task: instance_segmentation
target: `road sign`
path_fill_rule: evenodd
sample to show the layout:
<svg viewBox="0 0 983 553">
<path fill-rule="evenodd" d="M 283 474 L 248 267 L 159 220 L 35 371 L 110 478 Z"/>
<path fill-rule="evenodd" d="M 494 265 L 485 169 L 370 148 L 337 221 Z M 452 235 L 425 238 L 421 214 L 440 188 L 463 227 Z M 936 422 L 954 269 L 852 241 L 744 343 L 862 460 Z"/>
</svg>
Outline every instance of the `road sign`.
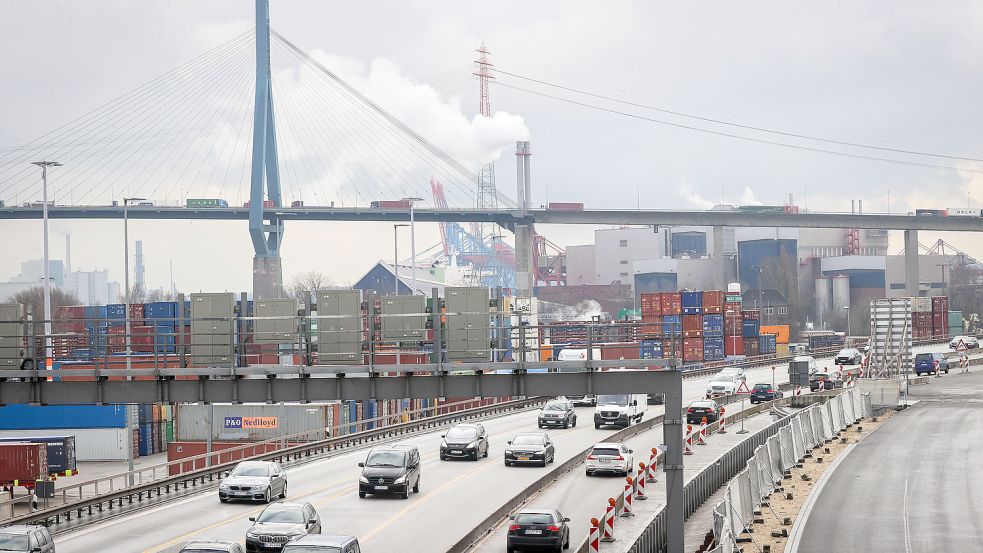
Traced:
<svg viewBox="0 0 983 553">
<path fill-rule="evenodd" d="M 736 392 L 736 394 L 741 395 L 748 395 L 751 393 L 747 385 L 746 381 L 742 381 Z"/>
<path fill-rule="evenodd" d="M 960 352 L 966 351 L 968 349 L 964 341 L 963 340 L 959 340 L 957 344 L 956 350 Z"/>
</svg>

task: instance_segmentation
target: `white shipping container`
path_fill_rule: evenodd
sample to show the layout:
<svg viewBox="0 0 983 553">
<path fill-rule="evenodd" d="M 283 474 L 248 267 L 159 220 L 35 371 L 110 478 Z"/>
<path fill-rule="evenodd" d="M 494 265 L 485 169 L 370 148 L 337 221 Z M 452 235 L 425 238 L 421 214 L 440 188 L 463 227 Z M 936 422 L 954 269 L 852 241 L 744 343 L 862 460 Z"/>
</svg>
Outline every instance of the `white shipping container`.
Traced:
<svg viewBox="0 0 983 553">
<path fill-rule="evenodd" d="M 332 426 L 332 403 L 311 403 L 309 404 L 215 404 L 211 430 L 213 439 L 223 441 L 259 441 L 308 432 L 307 440 L 325 439 L 328 435 L 327 429 Z M 208 439 L 208 428 L 207 419 L 210 406 L 195 404 L 177 404 L 174 409 L 175 417 L 175 438 L 179 441 L 203 441 Z M 247 424 L 238 423 L 234 421 L 227 424 L 226 419 L 242 419 L 247 417 L 260 418 L 276 417 L 275 425 L 258 428 L 249 428 Z"/>
<path fill-rule="evenodd" d="M 75 436 L 76 456 L 76 461 L 119 461 L 127 459 L 127 428 L 99 428 L 95 429 L 54 429 L 32 430 L 0 430 L 0 437 L 31 436 Z"/>
<path fill-rule="evenodd" d="M 946 212 L 947 216 L 953 217 L 981 217 L 981 209 L 977 208 L 947 208 Z"/>
<path fill-rule="evenodd" d="M 931 297 L 915 297 L 911 299 L 911 312 L 932 312 L 932 301 Z"/>
</svg>

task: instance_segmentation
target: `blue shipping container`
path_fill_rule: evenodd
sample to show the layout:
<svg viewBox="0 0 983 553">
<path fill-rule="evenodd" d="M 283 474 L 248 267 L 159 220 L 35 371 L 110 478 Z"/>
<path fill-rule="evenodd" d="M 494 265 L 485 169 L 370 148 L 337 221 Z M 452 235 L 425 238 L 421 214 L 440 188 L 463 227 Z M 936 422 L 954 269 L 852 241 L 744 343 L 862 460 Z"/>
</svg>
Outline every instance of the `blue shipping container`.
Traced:
<svg viewBox="0 0 983 553">
<path fill-rule="evenodd" d="M 107 310 L 107 317 L 110 319 L 116 319 L 121 320 L 126 318 L 125 314 L 126 312 L 125 308 L 125 304 L 110 304 L 106 306 Z"/>
<path fill-rule="evenodd" d="M 104 406 L 88 405 L 70 405 L 32 406 L 24 404 L 11 404 L 0 408 L 0 430 L 29 430 L 75 428 L 126 428 L 126 409 L 124 405 L 108 405 Z"/>
<path fill-rule="evenodd" d="M 354 433 L 358 430 L 354 423 L 358 420 L 357 413 L 357 405 L 355 401 L 348 401 L 349 416 L 348 421 L 352 423 L 349 427 L 348 433 Z"/>
<path fill-rule="evenodd" d="M 724 324 L 723 315 L 712 314 L 708 314 L 703 316 L 703 337 L 722 337 L 724 329 L 723 326 Z"/>
<path fill-rule="evenodd" d="M 138 448 L 140 456 L 148 456 L 153 454 L 152 439 L 152 430 L 151 428 L 152 424 L 139 424 L 139 435 Z"/>
<path fill-rule="evenodd" d="M 748 338 L 754 338 L 759 336 L 760 332 L 760 320 L 743 320 L 742 333 L 743 337 Z"/>
<path fill-rule="evenodd" d="M 95 320 L 104 320 L 108 318 L 107 307 L 105 306 L 85 306 L 84 311 L 85 319 L 90 321 Z"/>
<path fill-rule="evenodd" d="M 177 314 L 177 302 L 153 302 L 145 304 L 145 318 L 150 319 L 175 319 Z"/>
<path fill-rule="evenodd" d="M 374 400 L 368 400 L 364 406 L 366 411 L 365 415 L 366 421 L 377 417 L 378 407 L 378 403 Z M 376 427 L 376 422 L 367 422 L 367 429 L 372 429 Z"/>
<path fill-rule="evenodd" d="M 668 315 L 662 317 L 663 325 L 663 335 L 666 337 L 681 337 L 682 334 L 681 315 Z"/>
<path fill-rule="evenodd" d="M 642 340 L 640 344 L 640 356 L 644 359 L 659 359 L 663 357 L 663 347 L 662 340 L 646 339 L 648 340 Z"/>
<path fill-rule="evenodd" d="M 138 412 L 139 424 L 143 425 L 144 424 L 153 422 L 153 412 L 151 404 L 139 404 L 138 407 Z"/>
<path fill-rule="evenodd" d="M 716 337 L 708 338 L 704 337 L 704 361 L 711 361 L 722 360 L 725 358 L 724 345 L 724 341 L 723 337 Z"/>
<path fill-rule="evenodd" d="M 703 292 L 700 291 L 681 292 L 681 302 L 683 314 L 701 314 L 703 310 Z"/>
<path fill-rule="evenodd" d="M 770 354 L 775 354 L 777 351 L 777 335 L 773 334 L 760 334 L 759 351 L 761 355 Z"/>
</svg>

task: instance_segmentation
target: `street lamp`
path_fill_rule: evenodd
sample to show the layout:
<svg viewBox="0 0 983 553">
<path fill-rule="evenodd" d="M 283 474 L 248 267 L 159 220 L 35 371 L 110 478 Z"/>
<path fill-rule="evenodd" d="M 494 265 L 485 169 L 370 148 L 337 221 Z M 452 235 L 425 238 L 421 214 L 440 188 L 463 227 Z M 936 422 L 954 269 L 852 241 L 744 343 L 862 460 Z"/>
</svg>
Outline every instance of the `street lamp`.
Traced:
<svg viewBox="0 0 983 553">
<path fill-rule="evenodd" d="M 48 211 L 47 174 L 48 167 L 58 167 L 64 165 L 56 161 L 36 161 L 31 163 L 42 168 L 43 195 L 42 200 L 43 224 L 43 260 L 44 298 L 43 307 L 45 343 L 45 368 L 48 370 L 52 369 L 52 336 L 51 323 L 52 318 L 51 311 L 51 289 L 49 265 L 48 226 Z"/>
<path fill-rule="evenodd" d="M 404 201 L 409 202 L 410 218 L 411 246 L 411 270 L 412 288 L 411 295 L 417 293 L 416 268 L 415 232 L 415 221 L 414 214 L 415 202 L 424 200 L 422 198 L 416 197 L 406 197 L 401 199 Z"/>
<path fill-rule="evenodd" d="M 146 198 L 123 198 L 124 238 L 124 272 L 125 278 L 124 315 L 125 350 L 127 375 L 125 380 L 133 380 L 130 371 L 132 367 L 130 305 L 129 267 L 128 246 L 128 207 L 131 202 L 141 201 Z M 132 422 L 127 415 L 128 435 L 126 441 L 128 445 L 128 467 L 130 483 L 132 486 L 134 465 L 132 446 Z"/>
<path fill-rule="evenodd" d="M 394 234 L 394 284 L 395 282 L 394 291 L 394 295 L 399 295 L 399 285 L 398 262 L 398 228 L 411 226 L 407 224 L 393 224 Z"/>
<path fill-rule="evenodd" d="M 842 309 L 846 311 L 846 316 L 848 325 L 847 340 L 849 341 L 851 335 L 852 335 L 850 315 L 850 306 L 842 306 Z"/>
</svg>

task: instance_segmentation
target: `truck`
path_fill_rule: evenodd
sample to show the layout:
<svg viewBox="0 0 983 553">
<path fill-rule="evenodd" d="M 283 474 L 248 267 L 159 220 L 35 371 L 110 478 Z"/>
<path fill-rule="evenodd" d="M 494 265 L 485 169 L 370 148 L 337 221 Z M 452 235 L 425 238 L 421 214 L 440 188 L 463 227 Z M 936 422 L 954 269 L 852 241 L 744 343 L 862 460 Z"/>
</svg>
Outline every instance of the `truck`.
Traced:
<svg viewBox="0 0 983 553">
<path fill-rule="evenodd" d="M 0 437 L 0 444 L 9 443 L 28 443 L 45 444 L 47 452 L 48 475 L 59 477 L 77 475 L 75 436 L 11 436 L 7 437 Z"/>
<path fill-rule="evenodd" d="M 746 379 L 744 369 L 734 367 L 724 368 L 724 369 L 712 376 L 706 387 L 706 398 L 709 399 L 720 396 L 735 394 L 740 386 Z"/>
<path fill-rule="evenodd" d="M 275 206 L 274 202 L 271 200 L 264 200 L 262 205 L 266 208 L 274 208 Z M 251 203 L 250 201 L 246 201 L 243 206 L 243 207 L 249 208 Z"/>
<path fill-rule="evenodd" d="M 547 209 L 557 211 L 584 211 L 584 204 L 580 202 L 551 202 L 547 204 Z"/>
<path fill-rule="evenodd" d="M 225 199 L 209 198 L 205 198 L 201 199 L 186 199 L 186 207 L 191 208 L 211 208 L 228 207 L 228 203 Z"/>
<path fill-rule="evenodd" d="M 626 428 L 635 423 L 641 422 L 648 405 L 647 394 L 598 394 L 596 398 L 596 405 L 594 415 L 594 425 L 597 430 L 606 425 Z"/>
<path fill-rule="evenodd" d="M 411 205 L 411 200 L 380 200 L 378 201 L 373 201 L 369 204 L 371 208 L 376 208 L 387 209 L 391 208 L 396 209 L 410 209 Z"/>
</svg>

